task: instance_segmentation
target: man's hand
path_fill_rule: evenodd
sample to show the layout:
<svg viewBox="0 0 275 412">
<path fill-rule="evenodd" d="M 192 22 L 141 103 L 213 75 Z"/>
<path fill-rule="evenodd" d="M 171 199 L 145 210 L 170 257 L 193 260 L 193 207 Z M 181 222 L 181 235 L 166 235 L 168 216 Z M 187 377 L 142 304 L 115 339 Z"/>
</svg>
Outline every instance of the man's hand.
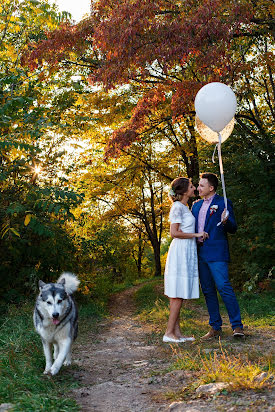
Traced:
<svg viewBox="0 0 275 412">
<path fill-rule="evenodd" d="M 196 233 L 195 236 L 197 238 L 202 238 L 203 241 L 208 238 L 209 238 L 209 237 L 208 233 L 203 231 L 204 232 Z"/>
<path fill-rule="evenodd" d="M 229 211 L 228 213 L 227 209 L 224 209 L 221 216 L 221 220 L 224 225 L 227 221 L 229 216 Z"/>
</svg>

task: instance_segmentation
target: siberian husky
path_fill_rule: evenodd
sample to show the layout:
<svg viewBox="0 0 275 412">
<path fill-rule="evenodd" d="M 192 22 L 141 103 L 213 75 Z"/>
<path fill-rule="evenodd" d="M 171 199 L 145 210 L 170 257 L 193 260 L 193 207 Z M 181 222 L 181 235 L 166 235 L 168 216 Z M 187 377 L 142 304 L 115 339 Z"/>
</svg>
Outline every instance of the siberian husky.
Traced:
<svg viewBox="0 0 275 412">
<path fill-rule="evenodd" d="M 37 298 L 33 316 L 34 324 L 36 330 L 41 337 L 46 361 L 45 374 L 50 373 L 52 376 L 58 373 L 62 365 L 71 365 L 71 349 L 72 343 L 77 336 L 78 328 L 78 315 L 77 308 L 72 295 L 77 289 L 80 282 L 74 274 L 70 273 L 63 273 L 59 278 L 56 283 L 49 283 L 47 284 L 40 280 L 39 285 L 40 292 Z M 54 348 L 54 363 L 52 359 L 52 345 Z"/>
</svg>

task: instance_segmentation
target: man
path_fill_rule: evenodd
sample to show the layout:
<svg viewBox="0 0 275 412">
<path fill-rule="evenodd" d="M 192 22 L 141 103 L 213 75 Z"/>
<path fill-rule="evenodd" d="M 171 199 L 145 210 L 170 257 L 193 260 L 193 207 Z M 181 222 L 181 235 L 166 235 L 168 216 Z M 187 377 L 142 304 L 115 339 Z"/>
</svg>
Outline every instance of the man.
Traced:
<svg viewBox="0 0 275 412">
<path fill-rule="evenodd" d="M 218 183 L 218 179 L 216 175 L 212 173 L 203 173 L 201 177 L 198 188 L 199 194 L 203 199 L 195 202 L 192 208 L 192 212 L 196 220 L 196 232 L 206 231 L 209 237 L 203 241 L 202 239 L 198 238 L 199 274 L 201 287 L 205 298 L 209 314 L 209 323 L 212 329 L 200 339 L 207 340 L 221 336 L 221 331 L 222 321 L 219 310 L 219 305 L 217 295 L 218 290 L 227 310 L 232 328 L 234 337 L 244 337 L 239 306 L 234 292 L 229 280 L 228 272 L 229 252 L 227 237 L 227 232 L 231 233 L 235 233 L 237 229 L 233 211 L 232 203 L 228 200 L 228 209 L 229 215 L 226 216 L 225 206 L 223 197 L 216 194 Z M 222 224 L 217 224 L 222 221 Z"/>
</svg>

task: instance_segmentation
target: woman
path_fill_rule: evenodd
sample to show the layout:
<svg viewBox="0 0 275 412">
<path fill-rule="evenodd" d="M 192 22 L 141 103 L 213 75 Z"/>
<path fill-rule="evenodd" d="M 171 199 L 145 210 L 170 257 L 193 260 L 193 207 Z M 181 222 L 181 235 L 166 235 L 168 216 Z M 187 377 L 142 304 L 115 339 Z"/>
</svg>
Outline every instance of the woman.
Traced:
<svg viewBox="0 0 275 412">
<path fill-rule="evenodd" d="M 199 281 L 198 270 L 196 238 L 202 237 L 203 240 L 208 237 L 207 232 L 195 233 L 195 219 L 187 205 L 189 198 L 194 197 L 195 188 L 189 178 L 179 177 L 172 182 L 169 194 L 172 204 L 169 216 L 170 224 L 170 234 L 173 239 L 170 246 L 167 258 L 165 270 L 165 294 L 170 298 L 170 313 L 166 331 L 163 337 L 163 342 L 182 342 L 195 340 L 193 337 L 186 337 L 181 334 L 180 327 L 180 310 L 182 305 L 183 299 L 190 299 L 199 298 Z"/>
</svg>

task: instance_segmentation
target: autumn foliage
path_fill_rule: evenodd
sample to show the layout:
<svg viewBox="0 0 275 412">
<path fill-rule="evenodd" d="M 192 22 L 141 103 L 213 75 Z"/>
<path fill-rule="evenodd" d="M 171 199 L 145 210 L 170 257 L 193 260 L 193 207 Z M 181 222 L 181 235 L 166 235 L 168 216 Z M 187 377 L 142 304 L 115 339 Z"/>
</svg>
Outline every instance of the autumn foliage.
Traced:
<svg viewBox="0 0 275 412">
<path fill-rule="evenodd" d="M 33 70 L 39 67 L 46 61 L 50 66 L 54 66 L 65 59 L 70 57 L 71 53 L 75 51 L 79 53 L 85 51 L 85 44 L 83 40 L 87 37 L 92 34 L 92 29 L 88 21 L 82 21 L 80 26 L 71 25 L 68 21 L 61 23 L 58 29 L 45 32 L 46 39 L 42 40 L 38 43 L 32 42 L 28 44 L 28 50 L 23 55 L 21 60 L 23 64 L 28 64 L 31 70 Z"/>
<path fill-rule="evenodd" d="M 274 2 L 270 0 L 104 0 L 92 1 L 93 9 L 90 16 L 77 24 L 68 21 L 68 13 L 60 13 L 46 0 L 0 0 L 1 49 L 0 64 L 0 92 L 2 106 L 0 112 L 0 158 L 1 191 L 0 242 L 3 251 L 2 270 L 5 288 L 10 289 L 10 278 L 22 289 L 25 280 L 32 279 L 33 273 L 47 275 L 69 263 L 75 271 L 78 264 L 84 272 L 99 273 L 99 279 L 116 279 L 135 273 L 160 274 L 166 251 L 168 200 L 166 195 L 169 182 L 179 174 L 187 175 L 196 183 L 200 172 L 209 170 L 219 174 L 218 163 L 211 163 L 212 148 L 199 137 L 195 127 L 194 99 L 197 92 L 205 83 L 218 80 L 231 86 L 237 97 L 238 107 L 234 132 L 222 147 L 228 195 L 234 204 L 239 227 L 232 244 L 233 278 L 241 287 L 246 279 L 252 285 L 272 276 L 271 257 L 274 252 L 272 241 L 272 200 L 274 152 L 273 143 L 275 114 L 274 45 Z M 72 252 L 68 260 L 68 249 Z"/>
<path fill-rule="evenodd" d="M 98 0 L 93 3 L 93 10 L 90 17 L 76 25 L 67 24 L 46 35 L 48 39 L 29 46 L 24 58 L 31 68 L 38 67 L 43 61 L 57 68 L 68 63 L 82 65 L 91 84 L 100 84 L 107 90 L 130 83 L 140 87 L 140 98 L 130 120 L 112 134 L 107 147 L 107 155 L 114 155 L 152 129 L 150 114 L 166 101 L 166 116 L 153 120 L 155 124 L 160 124 L 168 117 L 174 121 L 186 117 L 194 119 L 194 98 L 198 90 L 205 84 L 212 81 L 221 81 L 231 85 L 246 77 L 256 68 L 256 64 L 245 57 L 253 50 L 255 41 L 261 41 L 272 33 L 272 16 L 274 12 L 274 3 L 269 0 L 256 1 L 252 0 L 206 0 L 202 1 L 192 0 L 182 2 L 161 0 Z M 268 64 L 271 69 L 274 63 L 267 49 L 262 58 L 270 61 Z"/>
</svg>

